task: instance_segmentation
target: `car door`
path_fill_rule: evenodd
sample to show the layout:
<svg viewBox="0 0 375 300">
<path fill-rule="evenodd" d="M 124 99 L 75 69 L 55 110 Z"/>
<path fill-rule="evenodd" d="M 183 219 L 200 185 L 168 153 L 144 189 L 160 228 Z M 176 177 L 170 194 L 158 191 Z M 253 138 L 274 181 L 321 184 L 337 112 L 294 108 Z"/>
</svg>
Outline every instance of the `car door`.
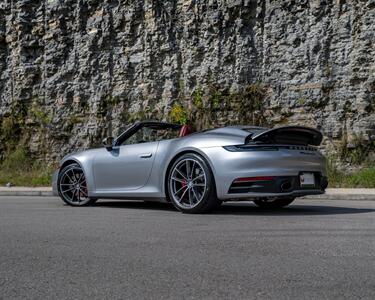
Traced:
<svg viewBox="0 0 375 300">
<path fill-rule="evenodd" d="M 113 147 L 111 151 L 103 148 L 103 151 L 94 158 L 93 171 L 95 187 L 98 192 L 105 191 L 122 191 L 138 189 L 145 185 L 150 175 L 158 146 L 159 141 L 157 141 L 134 144 L 127 144 Z"/>
</svg>

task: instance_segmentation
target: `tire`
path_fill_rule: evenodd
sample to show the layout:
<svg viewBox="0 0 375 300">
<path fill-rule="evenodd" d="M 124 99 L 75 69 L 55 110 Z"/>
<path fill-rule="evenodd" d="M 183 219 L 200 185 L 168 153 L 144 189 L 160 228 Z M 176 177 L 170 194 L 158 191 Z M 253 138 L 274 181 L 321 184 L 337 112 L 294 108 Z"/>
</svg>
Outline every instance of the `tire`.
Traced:
<svg viewBox="0 0 375 300">
<path fill-rule="evenodd" d="M 222 202 L 217 199 L 214 177 L 211 170 L 207 162 L 200 156 L 194 153 L 188 153 L 178 158 L 171 167 L 167 177 L 167 196 L 175 207 L 180 211 L 184 213 L 188 213 L 192 214 L 197 213 L 206 213 L 212 210 Z"/>
<path fill-rule="evenodd" d="M 63 168 L 59 173 L 57 184 L 58 186 L 58 192 L 61 199 L 67 204 L 73 206 L 86 206 L 91 205 L 95 203 L 97 199 L 95 198 L 89 198 L 88 195 L 87 186 L 85 176 L 83 170 L 79 164 L 73 163 Z"/>
<path fill-rule="evenodd" d="M 253 201 L 258 207 L 266 209 L 277 209 L 285 207 L 292 203 L 292 202 L 296 199 L 292 197 L 290 198 L 283 198 L 272 197 L 268 198 L 263 198 L 256 200 Z"/>
</svg>

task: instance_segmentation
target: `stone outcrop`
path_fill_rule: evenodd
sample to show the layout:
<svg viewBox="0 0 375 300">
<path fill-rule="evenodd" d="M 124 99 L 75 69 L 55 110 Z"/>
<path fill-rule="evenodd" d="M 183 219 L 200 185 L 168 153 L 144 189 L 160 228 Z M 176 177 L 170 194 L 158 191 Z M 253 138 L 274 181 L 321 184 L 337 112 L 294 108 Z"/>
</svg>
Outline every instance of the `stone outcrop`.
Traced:
<svg viewBox="0 0 375 300">
<path fill-rule="evenodd" d="M 33 156 L 53 161 L 70 151 L 98 144 L 105 135 L 118 133 L 135 120 L 147 118 L 168 120 L 174 105 L 179 104 L 197 127 L 202 127 L 238 123 L 251 123 L 271 126 L 297 124 L 318 127 L 326 136 L 322 149 L 332 154 L 348 153 L 359 148 L 367 154 L 375 148 L 375 1 L 326 0 L 292 1 L 212 0 L 146 1 L 24 0 L 0 0 L 0 154 L 20 143 L 25 145 Z"/>
</svg>

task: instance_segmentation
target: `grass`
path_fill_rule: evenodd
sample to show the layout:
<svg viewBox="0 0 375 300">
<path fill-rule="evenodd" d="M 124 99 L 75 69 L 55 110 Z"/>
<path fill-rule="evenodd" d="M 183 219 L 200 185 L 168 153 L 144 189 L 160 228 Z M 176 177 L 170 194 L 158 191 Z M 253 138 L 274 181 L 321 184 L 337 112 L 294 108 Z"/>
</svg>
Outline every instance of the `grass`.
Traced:
<svg viewBox="0 0 375 300">
<path fill-rule="evenodd" d="M 371 166 L 362 169 L 356 172 L 350 173 L 346 173 L 335 168 L 332 164 L 328 164 L 327 169 L 329 183 L 329 187 L 334 188 L 375 188 L 375 167 Z"/>
<path fill-rule="evenodd" d="M 6 156 L 5 160 L 0 164 L 0 185 L 3 186 L 9 182 L 16 186 L 50 186 L 52 177 L 52 168 L 45 165 L 38 161 L 34 161 L 29 157 L 24 149 L 20 148 Z"/>
</svg>

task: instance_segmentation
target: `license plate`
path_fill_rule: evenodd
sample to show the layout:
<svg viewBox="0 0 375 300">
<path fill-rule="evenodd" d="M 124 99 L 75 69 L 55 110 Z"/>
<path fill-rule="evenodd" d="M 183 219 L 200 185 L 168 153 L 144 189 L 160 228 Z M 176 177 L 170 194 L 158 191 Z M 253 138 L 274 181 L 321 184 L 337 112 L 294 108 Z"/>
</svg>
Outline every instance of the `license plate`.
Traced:
<svg viewBox="0 0 375 300">
<path fill-rule="evenodd" d="M 301 174 L 300 175 L 300 183 L 301 187 L 311 186 L 315 186 L 315 181 L 314 174 L 312 173 L 303 173 Z"/>
</svg>

